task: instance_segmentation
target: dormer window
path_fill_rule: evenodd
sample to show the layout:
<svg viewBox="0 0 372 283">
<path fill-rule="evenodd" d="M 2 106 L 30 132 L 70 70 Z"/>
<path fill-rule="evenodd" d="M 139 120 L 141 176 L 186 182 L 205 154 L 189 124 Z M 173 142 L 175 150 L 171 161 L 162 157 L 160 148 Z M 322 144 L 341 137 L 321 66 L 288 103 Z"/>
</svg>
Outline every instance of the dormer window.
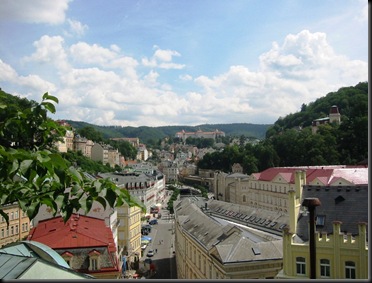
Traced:
<svg viewBox="0 0 372 283">
<path fill-rule="evenodd" d="M 94 250 L 89 253 L 89 270 L 91 271 L 95 271 L 100 269 L 100 252 L 96 251 L 98 250 Z"/>
<path fill-rule="evenodd" d="M 67 251 L 66 251 L 60 255 L 62 256 L 62 257 L 71 268 L 72 268 L 72 264 L 73 254 Z"/>
</svg>

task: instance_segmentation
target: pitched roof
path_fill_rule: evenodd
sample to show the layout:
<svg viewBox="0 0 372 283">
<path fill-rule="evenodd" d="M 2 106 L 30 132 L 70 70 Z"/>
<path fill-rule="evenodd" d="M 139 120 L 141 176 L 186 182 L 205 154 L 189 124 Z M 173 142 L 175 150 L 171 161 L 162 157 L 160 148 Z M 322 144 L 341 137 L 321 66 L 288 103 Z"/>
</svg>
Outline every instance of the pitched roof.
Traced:
<svg viewBox="0 0 372 283">
<path fill-rule="evenodd" d="M 4 253 L 0 251 L 0 279 L 5 279 L 9 280 L 14 279 L 59 279 L 93 279 L 96 277 L 82 273 L 77 272 L 72 269 L 60 266 L 60 265 L 38 258 L 12 254 Z"/>
<path fill-rule="evenodd" d="M 83 248 L 84 247 L 89 247 L 108 246 L 110 252 L 115 251 L 116 247 L 110 227 L 106 227 L 104 220 L 82 215 L 73 214 L 69 220 L 64 224 L 62 217 L 57 217 L 45 220 L 39 222 L 38 225 L 31 230 L 28 239 L 41 242 L 54 249 L 65 249 L 77 247 Z"/>
<path fill-rule="evenodd" d="M 324 225 L 316 225 L 316 231 L 322 232 L 333 233 L 333 221 L 341 221 L 341 231 L 351 233 L 354 235 L 358 234 L 358 222 L 364 222 L 368 223 L 368 186 L 345 186 L 341 187 L 317 186 L 304 186 L 302 194 L 302 199 L 313 197 L 320 199 L 321 205 L 315 208 L 315 216 L 324 218 Z M 296 234 L 304 241 L 308 241 L 308 216 L 299 215 L 299 216 Z"/>
<path fill-rule="evenodd" d="M 246 261 L 267 260 L 271 260 L 282 259 L 282 241 L 280 237 L 271 237 L 262 231 L 247 230 L 242 226 L 236 224 L 218 220 L 205 214 L 199 207 L 198 198 L 194 198 L 195 202 L 190 198 L 186 198 L 176 203 L 175 209 L 175 213 L 182 229 L 192 237 L 206 249 L 212 251 L 210 252 L 220 260 L 222 264 Z"/>
<path fill-rule="evenodd" d="M 295 172 L 299 170 L 306 170 L 306 180 L 307 184 L 312 183 L 315 179 L 322 180 L 323 185 L 331 185 L 342 178 L 348 182 L 355 185 L 363 185 L 368 184 L 368 168 L 361 166 L 349 167 L 342 165 L 333 165 L 331 166 L 310 166 L 288 167 L 275 167 L 269 168 L 261 172 L 251 174 L 255 179 L 261 181 L 272 181 L 275 177 L 279 175 L 283 177 L 285 181 L 291 184 L 295 184 Z"/>
</svg>

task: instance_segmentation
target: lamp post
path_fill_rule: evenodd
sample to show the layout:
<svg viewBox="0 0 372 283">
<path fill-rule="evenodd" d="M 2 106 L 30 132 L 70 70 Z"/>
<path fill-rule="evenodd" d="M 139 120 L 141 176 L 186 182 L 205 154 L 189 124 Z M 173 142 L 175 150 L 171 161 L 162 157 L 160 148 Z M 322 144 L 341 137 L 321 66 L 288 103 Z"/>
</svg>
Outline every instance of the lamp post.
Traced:
<svg viewBox="0 0 372 283">
<path fill-rule="evenodd" d="M 315 235 L 315 210 L 316 206 L 320 206 L 321 204 L 320 200 L 317 198 L 305 198 L 302 203 L 302 206 L 307 207 L 307 208 L 310 213 L 310 217 L 309 221 L 310 225 L 310 229 L 309 233 L 310 241 L 309 249 L 310 255 L 310 279 L 316 279 L 316 256 Z"/>
</svg>

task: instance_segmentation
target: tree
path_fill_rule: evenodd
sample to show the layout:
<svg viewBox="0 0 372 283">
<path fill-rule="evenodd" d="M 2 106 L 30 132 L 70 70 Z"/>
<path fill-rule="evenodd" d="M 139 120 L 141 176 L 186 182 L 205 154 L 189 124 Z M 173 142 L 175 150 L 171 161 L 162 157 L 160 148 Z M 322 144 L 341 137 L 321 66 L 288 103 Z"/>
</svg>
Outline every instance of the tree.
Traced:
<svg viewBox="0 0 372 283">
<path fill-rule="evenodd" d="M 81 171 L 71 166 L 57 151 L 53 150 L 53 143 L 60 139 L 63 129 L 55 122 L 47 117 L 48 112 L 55 113 L 55 108 L 53 102 L 58 103 L 58 98 L 45 93 L 41 103 L 32 104 L 29 108 L 14 107 L 10 109 L 5 104 L 0 104 L 0 109 L 4 110 L 7 116 L 0 124 L 0 180 L 0 213 L 9 224 L 8 215 L 3 211 L 3 207 L 9 204 L 18 203 L 21 209 L 32 219 L 37 215 L 40 206 L 44 204 L 51 208 L 54 214 L 60 213 L 65 222 L 69 219 L 72 213 L 80 209 L 89 212 L 94 201 L 101 203 L 105 209 L 107 205 L 111 207 L 120 206 L 125 202 L 132 206 L 139 206 L 144 211 L 144 206 L 132 198 L 126 189 L 121 189 L 108 179 L 91 180 Z M 11 132 L 22 133 L 23 140 L 15 140 Z"/>
</svg>

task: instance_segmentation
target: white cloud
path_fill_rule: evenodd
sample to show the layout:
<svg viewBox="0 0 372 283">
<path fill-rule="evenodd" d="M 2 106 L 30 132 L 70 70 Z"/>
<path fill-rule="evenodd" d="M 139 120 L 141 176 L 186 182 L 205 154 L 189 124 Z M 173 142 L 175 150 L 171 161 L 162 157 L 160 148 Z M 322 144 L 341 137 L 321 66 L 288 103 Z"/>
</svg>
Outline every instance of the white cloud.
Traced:
<svg viewBox="0 0 372 283">
<path fill-rule="evenodd" d="M 70 29 L 70 33 L 75 34 L 78 36 L 83 36 L 88 28 L 88 26 L 80 22 L 75 20 L 67 19 L 67 23 L 68 23 Z"/>
<path fill-rule="evenodd" d="M 0 59 L 0 82 L 10 83 L 14 85 L 28 93 L 33 93 L 36 95 L 31 95 L 31 99 L 38 100 L 41 93 L 48 91 L 55 91 L 56 89 L 54 84 L 43 79 L 37 75 L 33 75 L 23 76 L 19 75 L 11 66 L 5 63 Z"/>
<path fill-rule="evenodd" d="M 50 36 L 44 35 L 39 40 L 34 42 L 33 45 L 35 46 L 36 50 L 31 56 L 27 56 L 23 58 L 23 62 L 35 62 L 39 64 L 47 64 L 52 65 L 56 67 L 61 70 L 65 70 L 69 68 L 67 61 L 66 53 L 63 45 L 64 39 L 60 36 Z"/>
<path fill-rule="evenodd" d="M 15 21 L 29 23 L 61 24 L 65 21 L 65 14 L 67 11 L 70 0 L 47 1 L 43 0 L 1 0 L 0 21 Z"/>
<path fill-rule="evenodd" d="M 49 91 L 60 99 L 56 115 L 62 119 L 78 120 L 101 125 L 143 126 L 180 125 L 196 125 L 202 123 L 230 123 L 237 122 L 260 123 L 273 123 L 281 116 L 299 111 L 302 104 L 311 102 L 331 91 L 335 91 L 340 87 L 352 85 L 368 79 L 368 64 L 362 61 L 350 60 L 346 57 L 336 54 L 328 43 L 325 33 L 315 33 L 305 30 L 297 34 L 290 34 L 281 43 L 274 43 L 271 49 L 259 56 L 260 68 L 253 71 L 242 65 L 232 66 L 225 72 L 212 77 L 201 75 L 195 78 L 187 74 L 178 77 L 190 86 L 190 90 L 176 93 L 177 86 L 171 81 L 164 83 L 163 74 L 154 70 L 144 72 L 142 67 L 135 58 L 123 55 L 119 46 L 112 44 L 108 49 L 96 44 L 89 44 L 82 41 L 67 47 L 63 38 L 58 36 L 44 36 L 34 43 L 35 52 L 23 59 L 33 71 L 30 75 L 20 76 L 11 66 L 0 60 L 0 80 L 21 87 L 11 93 L 22 93 L 26 95 L 33 95 L 33 99 L 40 100 L 40 94 Z M 151 59 L 143 58 L 142 63 L 146 66 L 159 67 L 163 64 L 173 64 L 173 56 L 178 56 L 176 51 L 156 49 Z M 38 73 L 40 64 L 57 67 L 58 71 L 52 83 Z"/>
<path fill-rule="evenodd" d="M 150 67 L 154 68 L 155 67 L 165 69 L 181 69 L 185 68 L 185 64 L 181 64 L 173 63 L 172 61 L 174 56 L 181 56 L 177 51 L 166 49 L 168 50 L 163 50 L 158 48 L 158 45 L 153 47 L 157 49 L 153 55 L 152 58 L 148 59 L 147 57 L 142 58 L 142 64 L 147 67 Z"/>
</svg>

